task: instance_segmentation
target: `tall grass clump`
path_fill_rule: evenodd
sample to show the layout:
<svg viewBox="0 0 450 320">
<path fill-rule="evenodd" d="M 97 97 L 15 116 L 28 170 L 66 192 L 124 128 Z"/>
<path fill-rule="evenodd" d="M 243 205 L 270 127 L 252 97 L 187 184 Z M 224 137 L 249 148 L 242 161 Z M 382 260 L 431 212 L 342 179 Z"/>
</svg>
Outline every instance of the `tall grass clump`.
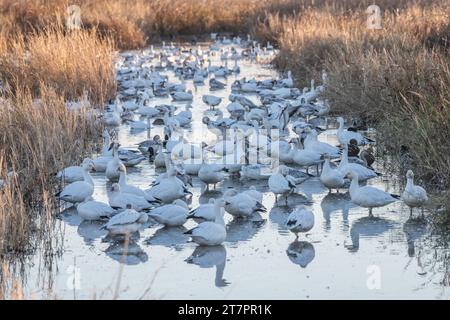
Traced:
<svg viewBox="0 0 450 320">
<path fill-rule="evenodd" d="M 56 203 L 54 196 L 58 189 L 58 182 L 55 175 L 62 167 L 76 163 L 80 163 L 84 155 L 92 151 L 92 139 L 100 135 L 93 119 L 89 117 L 85 111 L 71 111 L 66 107 L 64 98 L 55 93 L 53 89 L 42 85 L 40 89 L 40 99 L 36 100 L 29 91 L 18 90 L 10 99 L 0 101 L 0 126 L 1 176 L 5 183 L 0 193 L 0 257 L 4 254 L 22 252 L 30 245 L 31 235 L 34 231 L 46 229 L 51 220 Z"/>
<path fill-rule="evenodd" d="M 97 105 L 102 105 L 105 98 L 113 97 L 116 87 L 113 60 L 113 42 L 107 38 L 103 39 L 98 37 L 95 31 L 75 31 L 67 34 L 60 28 L 55 27 L 26 38 L 22 35 L 8 38 L 4 35 L 0 42 L 0 77 L 14 89 L 18 87 L 28 88 L 37 96 L 42 82 L 53 89 L 60 95 L 69 100 L 75 99 L 86 93 L 90 99 Z"/>
<path fill-rule="evenodd" d="M 58 204 L 54 196 L 59 188 L 55 174 L 66 166 L 80 163 L 83 156 L 91 153 L 99 136 L 99 126 L 90 109 L 103 106 L 104 102 L 115 95 L 116 86 L 113 57 L 114 44 L 109 38 L 99 37 L 95 30 L 82 30 L 67 32 L 57 25 L 39 33 L 27 34 L 0 34 L 0 76 L 2 84 L 0 102 L 0 178 L 6 182 L 0 193 L 0 256 L 21 252 L 29 252 L 35 247 L 36 242 L 49 237 L 53 215 Z M 80 110 L 72 111 L 67 106 L 67 100 L 82 101 Z"/>
<path fill-rule="evenodd" d="M 438 189 L 447 189 L 450 185 L 450 139 L 450 76 L 449 69 L 450 1 L 441 1 L 418 1 L 414 3 L 386 1 L 378 3 L 382 11 L 382 29 L 371 30 L 366 27 L 366 7 L 353 1 L 344 1 L 334 6 L 325 2 L 299 10 L 295 15 L 269 14 L 259 25 L 259 35 L 276 41 L 281 51 L 273 63 L 281 70 L 292 70 L 299 86 L 308 86 L 310 79 L 320 80 L 322 69 L 328 72 L 328 81 L 324 95 L 329 99 L 334 113 L 363 118 L 378 129 L 378 141 L 383 150 L 395 159 L 400 160 L 400 149 L 407 150 L 413 160 L 410 165 L 421 180 Z M 398 163 L 393 168 L 401 168 Z"/>
</svg>

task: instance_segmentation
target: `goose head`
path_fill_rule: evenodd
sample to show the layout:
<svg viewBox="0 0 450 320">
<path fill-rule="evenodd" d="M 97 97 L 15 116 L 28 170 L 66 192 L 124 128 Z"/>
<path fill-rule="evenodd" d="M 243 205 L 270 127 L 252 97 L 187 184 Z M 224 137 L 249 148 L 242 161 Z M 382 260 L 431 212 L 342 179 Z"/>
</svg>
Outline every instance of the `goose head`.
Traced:
<svg viewBox="0 0 450 320">
<path fill-rule="evenodd" d="M 358 177 L 359 178 L 357 173 L 353 171 L 349 172 L 346 176 L 346 178 L 347 178 L 353 181 L 354 180 L 358 181 Z"/>
<path fill-rule="evenodd" d="M 111 186 L 111 187 L 110 191 L 113 192 L 120 192 L 120 187 L 118 183 L 113 183 Z"/>
<path fill-rule="evenodd" d="M 412 170 L 408 170 L 406 175 L 407 179 L 412 179 L 414 178 L 414 174 Z"/>
<path fill-rule="evenodd" d="M 225 206 L 231 204 L 228 202 L 223 198 L 218 198 L 220 199 L 216 199 L 214 203 L 216 206 L 221 208 Z"/>
<path fill-rule="evenodd" d="M 86 172 L 95 171 L 95 165 L 93 161 L 94 160 L 88 159 L 87 159 L 83 162 L 82 166 L 83 170 L 88 171 Z"/>
<path fill-rule="evenodd" d="M 344 125 L 344 119 L 342 117 L 338 117 L 337 120 L 337 121 L 341 127 L 342 126 Z"/>
<path fill-rule="evenodd" d="M 118 167 L 117 171 L 121 173 L 122 173 L 122 172 L 126 174 L 126 168 L 124 164 L 120 164 Z"/>
<path fill-rule="evenodd" d="M 120 145 L 117 141 L 113 141 L 110 145 L 109 149 L 107 150 L 113 150 L 111 149 L 115 150 L 119 150 L 117 149 L 121 146 Z"/>
</svg>

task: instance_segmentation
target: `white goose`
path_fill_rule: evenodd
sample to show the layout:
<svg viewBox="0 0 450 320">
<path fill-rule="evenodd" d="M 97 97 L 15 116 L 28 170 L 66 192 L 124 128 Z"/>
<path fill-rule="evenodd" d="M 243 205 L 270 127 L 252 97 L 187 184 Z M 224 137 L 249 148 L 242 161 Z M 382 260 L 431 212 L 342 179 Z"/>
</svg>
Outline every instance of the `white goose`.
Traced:
<svg viewBox="0 0 450 320">
<path fill-rule="evenodd" d="M 195 218 L 202 219 L 208 221 L 214 221 L 216 216 L 215 213 L 214 208 L 215 198 L 210 198 L 207 204 L 202 204 L 198 207 L 195 209 L 190 211 L 188 215 L 188 218 Z"/>
<path fill-rule="evenodd" d="M 428 198 L 426 190 L 420 186 L 414 184 L 414 174 L 412 170 L 408 170 L 406 175 L 407 179 L 407 183 L 404 191 L 402 194 L 401 198 L 406 205 L 410 207 L 410 216 L 412 216 L 412 209 L 418 207 L 422 207 L 422 215 L 423 213 L 423 206 L 428 200 Z"/>
<path fill-rule="evenodd" d="M 180 226 L 186 223 L 189 211 L 188 207 L 186 203 L 180 199 L 177 199 L 171 204 L 164 205 L 160 207 L 153 209 L 148 215 L 159 223 L 163 224 L 170 227 Z"/>
<path fill-rule="evenodd" d="M 87 200 L 77 205 L 77 210 L 78 214 L 83 220 L 94 221 L 109 218 L 113 215 L 114 209 L 107 204 L 102 202 L 91 200 Z"/>
<path fill-rule="evenodd" d="M 342 153 L 340 164 L 339 163 L 338 169 L 344 177 L 345 176 L 349 173 L 352 172 L 358 173 L 359 181 L 365 181 L 367 180 L 378 176 L 378 174 L 374 171 L 362 165 L 355 163 L 349 163 L 348 160 L 348 145 L 344 145 L 344 150 Z"/>
<path fill-rule="evenodd" d="M 313 228 L 314 224 L 314 215 L 311 211 L 307 210 L 303 207 L 296 209 L 288 216 L 286 223 L 286 227 L 297 236 L 295 237 L 298 238 L 298 233 L 305 233 L 309 231 Z"/>
<path fill-rule="evenodd" d="M 198 172 L 198 176 L 200 180 L 206 184 L 207 190 L 209 190 L 209 184 L 213 184 L 215 189 L 216 184 L 224 180 L 225 176 L 225 174 L 221 171 L 224 170 L 223 166 L 216 164 L 211 164 L 203 163 Z"/>
<path fill-rule="evenodd" d="M 342 145 L 348 145 L 351 139 L 355 139 L 357 141 L 358 145 L 364 145 L 374 141 L 370 139 L 357 132 L 353 131 L 349 131 L 344 129 L 344 120 L 342 117 L 338 117 L 337 122 L 338 120 L 339 126 L 337 133 L 337 137 L 339 141 Z"/>
<path fill-rule="evenodd" d="M 248 217 L 252 216 L 256 212 L 266 212 L 266 208 L 257 200 L 253 197 L 246 193 L 240 193 L 236 190 L 229 190 L 224 194 L 224 198 L 228 204 L 225 205 L 225 210 L 232 215 L 238 217 Z"/>
<path fill-rule="evenodd" d="M 118 170 L 122 162 L 119 158 L 119 154 L 118 149 L 120 145 L 116 142 L 113 142 L 110 147 L 113 151 L 113 155 L 112 159 L 108 161 L 106 168 L 106 175 L 107 179 L 111 181 L 116 182 L 119 180 L 120 175 Z"/>
<path fill-rule="evenodd" d="M 89 173 L 90 171 L 95 170 L 94 162 L 93 164 L 92 160 L 82 164 L 83 170 L 83 175 L 84 181 L 77 181 L 65 186 L 63 190 L 59 194 L 59 198 L 64 201 L 71 203 L 78 203 L 82 202 L 91 197 L 94 191 L 94 182 L 92 178 Z"/>
<path fill-rule="evenodd" d="M 124 211 L 112 217 L 102 228 L 108 230 L 110 234 L 115 235 L 129 235 L 139 231 L 142 224 L 148 221 L 148 217 L 146 213 L 135 211 L 137 210 L 132 209 L 132 205 L 128 204 Z"/>
<path fill-rule="evenodd" d="M 82 181 L 84 178 L 82 165 L 78 166 L 73 166 L 67 167 L 57 173 L 57 178 L 61 179 L 62 180 L 66 183 L 71 183 L 77 181 Z M 89 158 L 84 158 L 83 163 L 81 164 L 93 161 Z"/>
<path fill-rule="evenodd" d="M 130 205 L 138 211 L 147 210 L 151 208 L 152 204 L 143 197 L 138 196 L 134 194 L 128 193 L 121 193 L 120 187 L 118 183 L 113 183 L 111 187 L 111 192 L 109 196 L 109 204 L 112 208 L 117 209 L 123 209 L 127 208 L 127 205 Z M 155 204 L 159 200 L 154 200 Z"/>
<path fill-rule="evenodd" d="M 252 197 L 257 201 L 262 204 L 263 196 L 263 194 L 261 192 L 257 191 L 255 185 L 254 187 L 253 185 L 249 187 L 249 189 L 244 191 L 244 193 Z"/>
<path fill-rule="evenodd" d="M 103 135 L 103 150 L 102 155 L 98 157 L 94 160 L 94 164 L 97 172 L 105 172 L 108 163 L 113 157 L 113 150 L 111 144 L 110 134 L 109 134 L 108 130 L 104 130 Z"/>
<path fill-rule="evenodd" d="M 351 201 L 356 204 L 360 206 L 365 208 L 369 208 L 369 215 L 372 216 L 372 209 L 378 207 L 382 207 L 389 204 L 394 202 L 397 200 L 393 195 L 371 186 L 366 186 L 360 187 L 359 184 L 358 174 L 356 172 L 352 172 L 347 175 L 351 180 L 350 189 L 349 188 L 350 193 Z"/>
<path fill-rule="evenodd" d="M 196 227 L 184 233 L 190 235 L 193 241 L 200 245 L 211 246 L 216 246 L 221 244 L 225 241 L 227 232 L 226 233 L 225 223 L 223 217 L 224 211 L 223 207 L 227 204 L 224 199 L 217 199 L 214 204 L 214 208 L 215 218 L 214 222 L 210 221 L 202 222 Z"/>
<path fill-rule="evenodd" d="M 309 167 L 315 166 L 318 174 L 318 166 L 322 161 L 322 155 L 316 151 L 308 149 L 299 149 L 300 144 L 300 140 L 297 138 L 290 140 L 295 143 L 293 148 L 289 156 L 292 157 L 293 162 L 298 165 L 302 167 L 306 167 L 306 173 L 309 173 Z"/>
<path fill-rule="evenodd" d="M 176 177 L 176 172 L 175 168 L 171 167 L 167 171 L 167 178 L 162 179 L 158 182 L 154 184 L 152 188 L 145 190 L 146 199 L 156 199 L 161 201 L 167 204 L 171 203 L 176 200 L 184 197 L 192 193 L 186 189 L 186 187 L 182 181 Z"/>
<path fill-rule="evenodd" d="M 340 149 L 327 143 L 318 141 L 318 135 L 316 131 L 308 127 L 306 127 L 304 131 L 307 135 L 307 136 L 304 141 L 304 146 L 306 150 L 309 150 L 314 151 L 321 154 L 327 154 L 331 156 L 332 157 L 339 157 L 340 153 Z"/>
<path fill-rule="evenodd" d="M 207 104 L 211 109 L 215 109 L 213 108 L 218 105 L 222 102 L 222 98 L 216 96 L 210 95 L 203 95 L 202 100 L 205 104 Z"/>
<path fill-rule="evenodd" d="M 188 90 L 187 92 L 181 91 L 179 91 L 171 93 L 171 96 L 174 101 L 192 101 L 193 99 L 193 97 L 192 90 Z"/>
<path fill-rule="evenodd" d="M 277 195 L 281 194 L 286 197 L 286 204 L 287 202 L 287 196 L 295 191 L 296 187 L 292 181 L 287 174 L 288 174 L 288 167 L 281 165 L 278 169 L 278 173 L 271 175 L 268 181 L 268 185 L 271 192 L 273 192 L 275 196 L 275 200 L 277 201 Z"/>
<path fill-rule="evenodd" d="M 125 165 L 121 164 L 120 164 L 118 169 L 119 173 L 119 182 L 118 182 L 121 192 L 124 193 L 133 194 L 137 196 L 145 198 L 145 192 L 141 189 L 135 186 L 131 185 L 127 183 L 127 176 L 126 169 Z"/>
<path fill-rule="evenodd" d="M 330 157 L 327 153 L 324 158 L 325 158 L 325 162 L 320 177 L 321 182 L 328 188 L 331 193 L 332 188 L 333 189 L 337 189 L 337 192 L 339 192 L 339 188 L 343 187 L 345 182 L 344 177 L 344 176 L 340 170 L 331 168 L 330 161 Z"/>
</svg>

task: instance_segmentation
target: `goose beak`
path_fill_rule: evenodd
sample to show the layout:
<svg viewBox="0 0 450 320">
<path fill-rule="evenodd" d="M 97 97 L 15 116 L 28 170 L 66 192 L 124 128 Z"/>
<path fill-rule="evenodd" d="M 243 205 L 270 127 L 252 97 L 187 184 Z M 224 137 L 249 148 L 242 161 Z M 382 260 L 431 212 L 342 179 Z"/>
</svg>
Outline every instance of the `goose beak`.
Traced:
<svg viewBox="0 0 450 320">
<path fill-rule="evenodd" d="M 228 205 L 230 205 L 230 202 L 225 202 L 226 207 Z"/>
<path fill-rule="evenodd" d="M 94 172 L 96 172 L 96 170 L 95 166 L 92 166 L 92 167 L 91 171 Z"/>
</svg>

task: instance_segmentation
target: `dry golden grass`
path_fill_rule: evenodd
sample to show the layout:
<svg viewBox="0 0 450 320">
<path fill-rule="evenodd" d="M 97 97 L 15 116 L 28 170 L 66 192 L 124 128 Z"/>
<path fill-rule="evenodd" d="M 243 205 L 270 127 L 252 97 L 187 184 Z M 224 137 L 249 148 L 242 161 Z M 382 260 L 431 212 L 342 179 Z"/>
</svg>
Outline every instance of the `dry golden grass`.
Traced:
<svg viewBox="0 0 450 320">
<path fill-rule="evenodd" d="M 450 184 L 450 146 L 448 142 L 450 137 L 450 73 L 449 69 L 450 1 L 432 2 L 425 1 L 412 5 L 402 2 L 398 10 L 387 10 L 382 13 L 382 30 L 371 30 L 366 27 L 365 7 L 358 6 L 352 1 L 344 1 L 338 9 L 326 5 L 323 9 L 309 8 L 293 16 L 283 16 L 279 14 L 270 14 L 257 26 L 258 36 L 278 42 L 280 53 L 275 60 L 275 65 L 282 70 L 292 70 L 300 87 L 309 84 L 310 79 L 320 80 L 320 72 L 325 69 L 329 76 L 329 82 L 325 95 L 331 102 L 335 113 L 366 118 L 379 128 L 379 141 L 391 155 L 397 156 L 401 145 L 408 146 L 415 161 L 414 171 L 426 182 L 438 188 L 447 188 Z M 385 1 L 388 7 L 394 1 Z M 354 10 L 348 10 L 354 4 Z"/>
<path fill-rule="evenodd" d="M 75 99 L 87 92 L 89 98 L 97 105 L 103 105 L 104 98 L 110 98 L 114 95 L 116 87 L 113 62 L 113 45 L 109 39 L 102 39 L 98 37 L 95 31 L 74 31 L 65 35 L 60 27 L 30 36 L 25 40 L 24 36 L 19 35 L 11 38 L 1 37 L 0 42 L 0 77 L 14 89 L 18 87 L 29 88 L 33 94 L 38 94 L 41 82 L 54 89 L 57 93 L 68 99 Z"/>
<path fill-rule="evenodd" d="M 63 98 L 47 87 L 41 86 L 39 101 L 35 100 L 31 94 L 21 89 L 10 99 L 0 101 L 0 133 L 1 175 L 7 182 L 0 195 L 0 255 L 10 252 L 22 252 L 27 249 L 31 229 L 45 229 L 51 221 L 56 202 L 52 195 L 56 193 L 58 185 L 55 174 L 59 170 L 65 166 L 81 162 L 83 155 L 88 154 L 94 146 L 93 142 L 99 135 L 94 120 L 86 116 L 84 111 L 76 112 L 67 110 Z M 14 172 L 13 177 L 7 178 L 7 172 Z M 35 220 L 38 214 L 40 217 L 39 226 Z"/>
</svg>

